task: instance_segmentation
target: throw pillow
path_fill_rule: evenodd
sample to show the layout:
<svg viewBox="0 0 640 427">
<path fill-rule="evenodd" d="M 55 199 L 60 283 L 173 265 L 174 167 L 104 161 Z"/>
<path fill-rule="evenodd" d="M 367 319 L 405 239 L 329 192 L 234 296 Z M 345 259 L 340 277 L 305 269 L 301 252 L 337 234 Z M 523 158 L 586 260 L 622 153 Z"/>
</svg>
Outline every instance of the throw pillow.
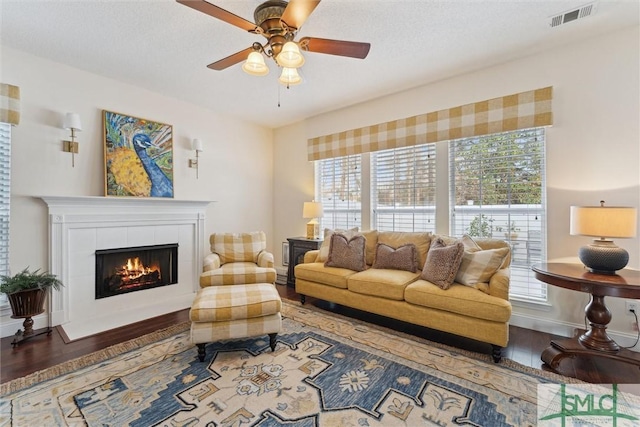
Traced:
<svg viewBox="0 0 640 427">
<path fill-rule="evenodd" d="M 366 239 L 362 236 L 355 236 L 348 238 L 344 235 L 336 233 L 331 236 L 329 253 L 328 258 L 324 265 L 327 267 L 335 267 L 344 268 L 356 271 L 362 271 L 366 269 L 365 256 L 365 245 Z"/>
<path fill-rule="evenodd" d="M 430 282 L 445 290 L 449 288 L 454 281 L 460 266 L 464 252 L 464 246 L 462 242 L 456 242 L 451 245 L 446 245 L 442 238 L 436 238 L 431 244 L 424 267 L 421 274 L 420 278 Z"/>
<path fill-rule="evenodd" d="M 415 273 L 418 269 L 418 252 L 416 246 L 411 243 L 403 245 L 397 248 L 392 247 L 383 243 L 378 243 L 376 249 L 376 256 L 372 268 L 379 269 L 392 269 L 409 271 Z"/>
<path fill-rule="evenodd" d="M 466 234 L 465 233 L 460 240 L 461 242 L 464 246 L 465 250 L 470 251 L 475 251 L 482 250 L 482 249 L 474 239 L 470 236 Z"/>
<path fill-rule="evenodd" d="M 322 244 L 319 250 L 319 253 L 316 259 L 316 262 L 326 262 L 328 258 L 330 248 L 331 236 L 335 233 L 340 233 L 344 235 L 348 238 L 355 236 L 358 231 L 358 227 L 354 227 L 354 228 L 346 230 L 342 229 L 338 229 L 334 230 L 326 228 L 324 231 L 324 239 Z"/>
<path fill-rule="evenodd" d="M 502 265 L 510 250 L 507 246 L 503 248 L 484 250 L 477 250 L 473 251 L 465 250 L 462 259 L 455 281 L 462 284 L 470 286 L 474 286 L 479 283 L 487 283 L 489 280 Z"/>
</svg>

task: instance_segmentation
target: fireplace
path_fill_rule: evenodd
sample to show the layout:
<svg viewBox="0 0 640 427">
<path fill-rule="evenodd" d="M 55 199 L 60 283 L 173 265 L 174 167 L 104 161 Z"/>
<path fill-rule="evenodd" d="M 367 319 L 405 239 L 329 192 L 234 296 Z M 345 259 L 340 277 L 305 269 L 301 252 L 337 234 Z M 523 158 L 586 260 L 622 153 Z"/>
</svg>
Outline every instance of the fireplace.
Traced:
<svg viewBox="0 0 640 427">
<path fill-rule="evenodd" d="M 96 267 L 95 272 L 96 276 L 95 285 L 95 298 L 99 299 L 121 294 L 175 284 L 178 280 L 178 244 L 158 245 L 102 250 L 95 250 Z"/>
</svg>

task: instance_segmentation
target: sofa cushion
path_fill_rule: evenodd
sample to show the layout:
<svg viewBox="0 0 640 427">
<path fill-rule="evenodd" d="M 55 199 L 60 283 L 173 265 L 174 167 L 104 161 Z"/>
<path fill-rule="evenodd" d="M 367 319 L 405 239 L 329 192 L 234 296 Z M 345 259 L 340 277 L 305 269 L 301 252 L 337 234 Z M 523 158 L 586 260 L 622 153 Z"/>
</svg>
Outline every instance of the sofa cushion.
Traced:
<svg viewBox="0 0 640 427">
<path fill-rule="evenodd" d="M 347 289 L 347 278 L 356 273 L 355 271 L 343 268 L 325 267 L 324 263 L 316 262 L 312 263 L 297 264 L 294 269 L 296 279 L 300 279 L 321 284 L 343 289 Z"/>
<path fill-rule="evenodd" d="M 376 251 L 378 240 L 378 230 L 369 230 L 367 231 L 363 231 L 359 233 L 364 236 L 366 240 L 365 249 L 365 256 L 366 264 L 370 266 L 373 265 L 375 259 Z"/>
<path fill-rule="evenodd" d="M 418 268 L 418 256 L 416 246 L 410 243 L 401 246 L 395 249 L 392 247 L 382 243 L 378 243 L 374 262 L 371 268 L 378 269 L 392 269 L 409 271 L 415 273 Z"/>
<path fill-rule="evenodd" d="M 420 279 L 406 286 L 404 297 L 408 303 L 460 314 L 465 316 L 499 322 L 508 322 L 511 315 L 511 304 L 506 300 L 488 295 L 474 288 L 454 283 L 449 289 L 445 290 L 425 280 Z"/>
<path fill-rule="evenodd" d="M 378 243 L 383 243 L 394 248 L 397 248 L 408 243 L 412 243 L 417 247 L 419 258 L 419 269 L 423 268 L 429 248 L 431 240 L 431 234 L 426 232 L 398 232 L 380 231 L 378 234 Z"/>
<path fill-rule="evenodd" d="M 501 266 L 509 253 L 510 249 L 506 247 L 502 248 L 485 250 L 469 250 L 465 249 L 459 269 L 455 279 L 456 282 L 466 285 L 473 286 L 479 283 L 487 283 L 490 279 Z"/>
<path fill-rule="evenodd" d="M 362 271 L 366 269 L 365 256 L 365 245 L 366 241 L 364 237 L 360 235 L 349 238 L 341 234 L 337 233 L 331 236 L 330 250 L 325 266 L 332 267 L 344 268 L 356 271 Z"/>
<path fill-rule="evenodd" d="M 435 284 L 443 289 L 448 289 L 453 282 L 458 271 L 464 251 L 464 245 L 459 241 L 447 246 L 441 238 L 436 238 L 431 244 L 424 267 L 420 276 L 420 278 Z"/>
<path fill-rule="evenodd" d="M 316 262 L 323 262 L 327 261 L 329 253 L 331 238 L 332 235 L 336 233 L 340 233 L 344 235 L 348 238 L 355 236 L 358 232 L 358 226 L 347 230 L 345 229 L 337 229 L 333 230 L 331 229 L 325 228 L 324 233 L 324 239 L 319 250 L 318 257 L 316 258 Z"/>
<path fill-rule="evenodd" d="M 353 292 L 368 295 L 381 297 L 396 300 L 403 300 L 405 287 L 414 281 L 418 278 L 419 274 L 401 270 L 377 269 L 372 268 L 352 275 L 347 278 L 348 289 Z"/>
<path fill-rule="evenodd" d="M 240 233 L 215 233 L 210 236 L 210 244 L 211 252 L 219 255 L 221 264 L 233 262 L 250 262 L 257 263 L 259 253 L 266 249 L 266 234 L 260 230 L 260 232 Z"/>
</svg>

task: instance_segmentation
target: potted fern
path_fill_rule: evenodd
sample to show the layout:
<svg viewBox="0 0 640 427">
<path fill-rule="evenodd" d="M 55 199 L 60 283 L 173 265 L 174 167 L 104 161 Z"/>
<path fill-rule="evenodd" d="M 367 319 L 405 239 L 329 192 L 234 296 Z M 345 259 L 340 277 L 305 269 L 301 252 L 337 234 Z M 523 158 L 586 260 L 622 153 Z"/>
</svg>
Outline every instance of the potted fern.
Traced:
<svg viewBox="0 0 640 427">
<path fill-rule="evenodd" d="M 38 269 L 34 271 L 29 271 L 28 267 L 13 276 L 4 275 L 0 277 L 0 292 L 7 295 L 13 314 L 12 318 L 25 318 L 23 335 L 26 336 L 33 334 L 33 322 L 32 317 L 44 312 L 44 305 L 48 289 L 52 288 L 58 290 L 63 286 L 62 282 L 54 275 L 47 272 L 42 272 Z"/>
</svg>

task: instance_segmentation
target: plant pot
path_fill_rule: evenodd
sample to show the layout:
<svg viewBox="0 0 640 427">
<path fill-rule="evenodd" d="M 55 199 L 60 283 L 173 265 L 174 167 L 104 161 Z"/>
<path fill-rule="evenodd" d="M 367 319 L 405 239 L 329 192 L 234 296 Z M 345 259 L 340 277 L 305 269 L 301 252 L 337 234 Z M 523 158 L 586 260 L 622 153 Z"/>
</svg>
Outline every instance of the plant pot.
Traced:
<svg viewBox="0 0 640 427">
<path fill-rule="evenodd" d="M 41 289 L 33 289 L 29 290 L 21 291 L 7 295 L 13 314 L 12 318 L 29 318 L 40 314 L 45 311 L 44 306 L 46 299 L 46 291 Z"/>
<path fill-rule="evenodd" d="M 519 234 L 511 232 L 513 233 L 505 233 L 505 238 L 508 240 L 516 240 L 518 237 L 518 235 Z"/>
</svg>

